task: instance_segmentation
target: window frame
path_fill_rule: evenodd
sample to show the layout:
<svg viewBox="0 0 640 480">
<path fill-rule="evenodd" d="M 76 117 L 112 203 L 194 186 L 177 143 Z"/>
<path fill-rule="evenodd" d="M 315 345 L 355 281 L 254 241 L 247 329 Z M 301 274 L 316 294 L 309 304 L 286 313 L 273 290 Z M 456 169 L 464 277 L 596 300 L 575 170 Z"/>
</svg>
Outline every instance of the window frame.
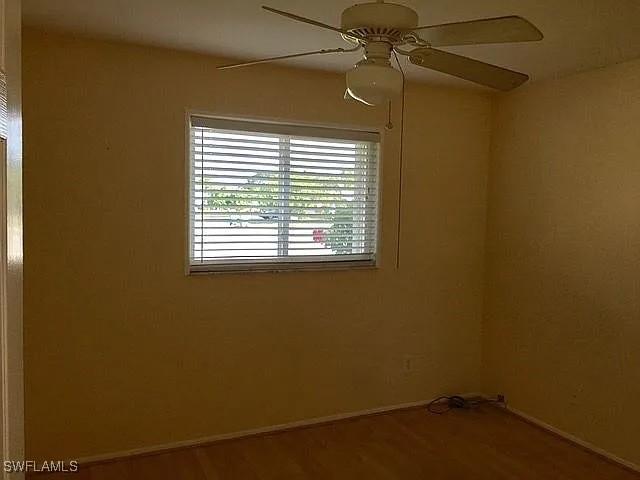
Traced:
<svg viewBox="0 0 640 480">
<path fill-rule="evenodd" d="M 325 123 L 321 124 L 261 117 L 222 116 L 195 110 L 187 110 L 185 126 L 186 176 L 185 180 L 186 234 L 185 263 L 187 276 L 193 276 L 230 273 L 314 271 L 333 270 L 360 270 L 375 269 L 380 268 L 382 191 L 382 177 L 384 130 L 370 127 Z M 216 122 L 222 122 L 270 125 L 293 129 L 320 129 L 339 130 L 366 135 L 375 135 L 379 144 L 378 151 L 376 179 L 376 209 L 374 215 L 376 228 L 375 241 L 375 249 L 371 258 L 360 260 L 306 261 L 293 257 L 284 257 L 274 262 L 272 258 L 251 260 L 227 259 L 203 265 L 195 265 L 191 263 L 191 252 L 193 241 L 193 231 L 191 222 L 193 177 L 193 169 L 191 153 L 193 118 L 207 119 Z"/>
</svg>

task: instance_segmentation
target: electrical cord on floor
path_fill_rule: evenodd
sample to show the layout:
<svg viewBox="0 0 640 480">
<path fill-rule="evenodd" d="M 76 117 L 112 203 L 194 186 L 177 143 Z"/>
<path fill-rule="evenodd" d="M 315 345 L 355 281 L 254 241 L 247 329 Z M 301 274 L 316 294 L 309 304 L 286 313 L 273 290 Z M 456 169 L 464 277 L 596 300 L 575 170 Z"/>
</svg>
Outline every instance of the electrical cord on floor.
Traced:
<svg viewBox="0 0 640 480">
<path fill-rule="evenodd" d="M 434 400 L 427 405 L 427 409 L 430 413 L 440 415 L 444 414 L 453 409 L 471 409 L 476 408 L 482 405 L 490 404 L 502 406 L 507 405 L 503 396 L 499 396 L 495 398 L 473 397 L 466 398 L 461 396 L 454 395 L 452 396 L 442 396 Z"/>
</svg>

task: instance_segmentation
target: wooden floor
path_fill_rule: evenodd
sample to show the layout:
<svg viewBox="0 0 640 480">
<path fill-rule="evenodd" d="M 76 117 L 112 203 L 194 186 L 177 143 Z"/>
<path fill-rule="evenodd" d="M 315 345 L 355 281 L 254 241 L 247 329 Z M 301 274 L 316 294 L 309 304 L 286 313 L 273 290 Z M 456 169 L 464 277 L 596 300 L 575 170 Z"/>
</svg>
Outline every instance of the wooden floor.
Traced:
<svg viewBox="0 0 640 480">
<path fill-rule="evenodd" d="M 441 416 L 429 414 L 421 408 L 339 422 L 331 424 L 221 443 L 86 467 L 76 474 L 58 475 L 35 475 L 40 480 L 71 478 L 77 480 L 163 480 L 273 480 L 277 479 L 360 480 L 393 479 L 450 480 L 498 480 L 503 479 L 532 480 L 623 480 L 640 479 L 639 475 L 614 464 L 527 423 L 510 414 L 492 407 L 474 411 L 453 411 Z"/>
</svg>

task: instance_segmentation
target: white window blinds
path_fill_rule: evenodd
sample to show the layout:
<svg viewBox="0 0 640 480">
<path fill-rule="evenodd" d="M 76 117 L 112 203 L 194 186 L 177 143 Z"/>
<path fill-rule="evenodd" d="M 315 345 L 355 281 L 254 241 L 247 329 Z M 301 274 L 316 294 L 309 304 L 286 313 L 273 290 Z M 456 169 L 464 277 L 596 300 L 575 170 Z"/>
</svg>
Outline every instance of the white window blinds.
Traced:
<svg viewBox="0 0 640 480">
<path fill-rule="evenodd" d="M 268 269 L 316 267 L 331 264 L 361 266 L 374 265 L 377 245 L 379 137 L 378 133 L 193 117 L 191 121 L 190 186 L 190 264 L 192 272 L 231 269 Z"/>
</svg>

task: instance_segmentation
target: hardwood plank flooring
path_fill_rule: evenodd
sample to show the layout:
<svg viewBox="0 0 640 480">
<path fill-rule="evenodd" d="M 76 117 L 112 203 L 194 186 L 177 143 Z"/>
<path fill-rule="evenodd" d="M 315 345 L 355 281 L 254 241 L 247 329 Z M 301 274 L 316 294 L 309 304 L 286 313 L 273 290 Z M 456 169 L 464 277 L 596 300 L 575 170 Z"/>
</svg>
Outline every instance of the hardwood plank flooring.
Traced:
<svg viewBox="0 0 640 480">
<path fill-rule="evenodd" d="M 500 480 L 504 479 L 531 480 L 640 480 L 640 475 L 604 459 L 497 408 L 484 407 L 473 411 L 453 411 L 440 416 L 427 413 L 424 409 L 413 409 L 248 438 L 82 467 L 77 474 L 33 475 L 40 480 L 164 480 L 360 480 L 415 480 Z"/>
</svg>

